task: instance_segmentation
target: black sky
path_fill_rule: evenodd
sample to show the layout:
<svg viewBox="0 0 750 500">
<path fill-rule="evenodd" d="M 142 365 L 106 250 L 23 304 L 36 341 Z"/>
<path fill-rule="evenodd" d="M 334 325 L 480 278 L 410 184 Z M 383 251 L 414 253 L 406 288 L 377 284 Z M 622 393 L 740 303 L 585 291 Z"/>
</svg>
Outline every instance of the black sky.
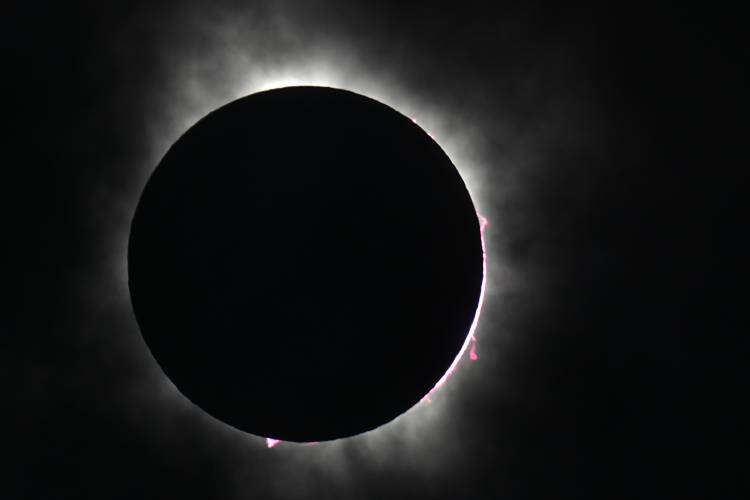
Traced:
<svg viewBox="0 0 750 500">
<path fill-rule="evenodd" d="M 3 498 L 677 498 L 689 495 L 742 499 L 748 480 L 740 461 L 749 440 L 741 405 L 747 397 L 741 381 L 747 349 L 740 258 L 744 253 L 737 172 L 745 167 L 730 147 L 738 141 L 740 51 L 737 13 L 703 10 L 507 8 L 472 1 L 453 4 L 357 2 L 168 3 L 22 4 L 4 7 L 2 32 L 4 109 L 2 193 L 5 245 L 2 376 L 9 387 L 2 458 Z M 477 333 L 480 360 L 464 363 L 433 403 L 376 436 L 334 446 L 264 448 L 263 442 L 229 430 L 189 406 L 162 377 L 137 330 L 128 299 L 124 259 L 128 225 L 145 178 L 175 138 L 199 117 L 234 98 L 247 74 L 259 82 L 281 67 L 287 74 L 297 68 L 318 68 L 336 80 L 366 86 L 433 131 L 467 181 L 479 210 L 490 219 L 486 235 L 490 270 L 488 298 Z"/>
</svg>

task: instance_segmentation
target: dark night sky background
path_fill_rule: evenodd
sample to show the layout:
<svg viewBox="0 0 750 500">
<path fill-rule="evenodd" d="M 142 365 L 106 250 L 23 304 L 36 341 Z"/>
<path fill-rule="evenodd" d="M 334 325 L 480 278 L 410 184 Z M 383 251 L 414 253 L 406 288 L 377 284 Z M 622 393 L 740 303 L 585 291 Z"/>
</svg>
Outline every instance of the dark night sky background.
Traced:
<svg viewBox="0 0 750 500">
<path fill-rule="evenodd" d="M 678 498 L 688 496 L 743 498 L 747 493 L 747 422 L 741 409 L 748 393 L 740 381 L 747 352 L 747 322 L 737 311 L 747 294 L 738 260 L 746 254 L 739 237 L 746 226 L 737 199 L 743 186 L 734 176 L 744 166 L 731 151 L 739 136 L 733 123 L 739 115 L 739 29 L 735 13 L 699 10 L 502 8 L 491 2 L 304 2 L 214 2 L 55 4 L 26 3 L 3 8 L 2 214 L 6 243 L 0 369 L 6 390 L 0 471 L 2 498 L 413 498 Z M 141 338 L 128 303 L 124 256 L 129 222 L 147 175 L 177 136 L 203 114 L 251 90 L 291 78 L 302 84 L 324 80 L 384 100 L 431 130 L 464 176 L 480 212 L 488 218 L 489 290 L 477 333 L 479 361 L 464 363 L 431 405 L 422 405 L 388 427 L 346 442 L 306 447 L 283 444 L 269 451 L 261 440 L 227 429 L 187 403 L 163 377 Z"/>
</svg>

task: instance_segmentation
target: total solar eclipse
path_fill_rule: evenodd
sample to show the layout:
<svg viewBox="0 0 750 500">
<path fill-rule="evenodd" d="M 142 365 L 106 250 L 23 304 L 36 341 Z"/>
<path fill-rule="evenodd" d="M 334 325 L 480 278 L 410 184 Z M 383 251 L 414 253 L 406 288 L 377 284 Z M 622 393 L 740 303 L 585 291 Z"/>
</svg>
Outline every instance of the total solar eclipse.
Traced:
<svg viewBox="0 0 750 500">
<path fill-rule="evenodd" d="M 230 103 L 205 116 L 176 141 L 153 172 L 142 193 L 131 226 L 128 257 L 129 288 L 135 315 L 148 347 L 167 376 L 187 398 L 214 417 L 238 429 L 261 436 L 300 442 L 331 440 L 355 435 L 386 424 L 419 402 L 439 382 L 461 351 L 477 314 L 483 280 L 483 253 L 478 216 L 462 178 L 440 146 L 412 120 L 382 103 L 349 91 L 323 87 L 287 87 L 253 94 Z"/>
</svg>

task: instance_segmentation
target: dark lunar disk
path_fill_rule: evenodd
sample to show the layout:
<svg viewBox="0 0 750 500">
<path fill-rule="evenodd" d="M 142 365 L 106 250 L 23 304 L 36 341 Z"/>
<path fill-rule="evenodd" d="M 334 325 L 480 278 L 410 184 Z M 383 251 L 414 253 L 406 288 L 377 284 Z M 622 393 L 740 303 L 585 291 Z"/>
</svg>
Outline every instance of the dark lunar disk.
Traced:
<svg viewBox="0 0 750 500">
<path fill-rule="evenodd" d="M 213 416 L 237 428 L 261 436 L 293 441 L 322 441 L 354 435 L 384 425 L 416 404 L 439 380 L 460 351 L 476 312 L 484 272 L 479 224 L 470 196 L 455 167 L 437 144 L 411 120 L 382 103 L 348 91 L 318 87 L 293 87 L 258 93 L 233 102 L 205 116 L 172 146 L 146 184 L 132 223 L 128 255 L 130 292 L 135 314 L 147 344 L 168 377 L 186 397 Z"/>
</svg>

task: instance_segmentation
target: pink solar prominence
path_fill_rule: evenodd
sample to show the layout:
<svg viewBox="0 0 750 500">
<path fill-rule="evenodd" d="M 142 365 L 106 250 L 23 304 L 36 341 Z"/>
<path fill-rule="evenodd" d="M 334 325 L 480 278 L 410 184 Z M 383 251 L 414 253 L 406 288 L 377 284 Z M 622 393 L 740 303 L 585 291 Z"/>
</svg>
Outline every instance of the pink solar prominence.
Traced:
<svg viewBox="0 0 750 500">
<path fill-rule="evenodd" d="M 431 395 L 444 385 L 447 379 L 452 375 L 460 361 L 471 344 L 469 356 L 472 361 L 478 360 L 478 356 L 476 352 L 476 348 L 477 340 L 474 334 L 477 327 L 484 299 L 486 286 L 487 264 L 487 260 L 484 236 L 484 231 L 488 224 L 488 219 L 477 213 L 480 225 L 480 234 L 483 258 L 483 273 L 479 299 L 476 312 L 466 338 L 458 354 L 445 373 L 422 400 L 423 401 L 430 402 L 429 396 Z"/>
<path fill-rule="evenodd" d="M 269 449 L 274 447 L 281 442 L 280 440 L 271 438 L 266 438 L 267 447 L 269 448 Z"/>
</svg>

